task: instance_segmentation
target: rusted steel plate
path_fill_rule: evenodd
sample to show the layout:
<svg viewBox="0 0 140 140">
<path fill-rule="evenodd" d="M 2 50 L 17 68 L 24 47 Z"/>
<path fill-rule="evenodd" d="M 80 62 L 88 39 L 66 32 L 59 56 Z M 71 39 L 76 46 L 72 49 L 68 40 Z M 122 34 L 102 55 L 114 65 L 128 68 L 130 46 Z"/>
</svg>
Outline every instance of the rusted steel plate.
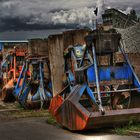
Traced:
<svg viewBox="0 0 140 140">
<path fill-rule="evenodd" d="M 55 116 L 56 112 L 57 111 L 60 106 L 61 108 L 61 106 L 63 103 L 63 98 L 60 96 L 58 95 L 52 99 L 50 105 L 49 110 L 51 113 L 51 114 Z"/>
<path fill-rule="evenodd" d="M 84 39 L 86 35 L 89 35 L 87 34 L 91 31 L 90 30 L 82 29 L 77 30 L 79 29 L 75 30 L 73 30 L 67 31 L 63 33 L 64 47 L 65 50 L 69 45 L 74 45 L 78 43 L 81 44 L 85 44 L 85 40 Z"/>
<path fill-rule="evenodd" d="M 30 41 L 29 39 L 28 52 L 30 55 L 41 55 L 48 56 L 49 52 L 48 51 L 48 45 L 47 40 L 39 39 L 31 39 Z"/>
<path fill-rule="evenodd" d="M 101 115 L 100 112 L 93 112 L 89 118 L 89 119 L 87 123 L 87 125 L 85 129 L 99 128 L 104 127 L 110 127 L 121 124 L 124 124 L 132 120 L 135 122 L 140 122 L 140 108 L 136 108 L 132 109 L 128 109 L 118 110 L 113 110 L 107 111 L 106 110 L 105 115 Z"/>
<path fill-rule="evenodd" d="M 134 65 L 139 65 L 140 57 L 140 53 L 129 53 L 127 54 L 129 58 L 129 59 L 132 64 L 132 65 L 136 66 Z M 121 63 L 125 62 L 125 60 L 122 54 L 123 53 L 117 52 L 115 53 L 114 54 L 114 58 L 113 56 L 114 63 Z"/>
<path fill-rule="evenodd" d="M 65 101 L 61 107 L 57 110 L 55 115 L 57 122 L 61 124 L 63 126 L 71 130 L 82 130 L 86 126 L 89 115 L 87 115 L 83 112 L 85 111 L 78 110 L 81 108 L 78 108 L 74 105 L 76 104 L 74 104 L 67 100 L 68 101 Z"/>
<path fill-rule="evenodd" d="M 109 66 L 110 65 L 111 57 L 110 55 L 105 55 L 103 56 L 99 56 L 97 57 L 97 61 L 99 66 Z"/>
<path fill-rule="evenodd" d="M 90 115 L 86 109 L 78 107 L 76 106 L 78 105 L 82 106 L 76 102 L 79 100 L 80 96 L 80 95 L 76 93 L 79 91 L 80 87 L 81 86 L 76 86 L 76 88 L 74 88 L 73 92 L 70 94 L 69 95 L 65 100 L 64 102 L 60 97 L 60 95 L 58 95 L 52 99 L 50 106 L 50 109 L 49 109 L 53 116 L 56 118 L 57 122 L 71 130 L 80 130 L 86 126 L 86 123 L 89 115 Z M 83 109 L 84 111 L 81 110 Z M 88 114 L 85 114 L 86 113 Z"/>
<path fill-rule="evenodd" d="M 113 80 L 109 81 L 100 81 L 100 85 L 113 85 L 118 84 L 118 85 L 131 84 L 132 82 L 133 81 L 123 80 Z M 97 85 L 95 83 L 91 83 L 90 82 L 89 87 L 93 87 Z"/>
</svg>

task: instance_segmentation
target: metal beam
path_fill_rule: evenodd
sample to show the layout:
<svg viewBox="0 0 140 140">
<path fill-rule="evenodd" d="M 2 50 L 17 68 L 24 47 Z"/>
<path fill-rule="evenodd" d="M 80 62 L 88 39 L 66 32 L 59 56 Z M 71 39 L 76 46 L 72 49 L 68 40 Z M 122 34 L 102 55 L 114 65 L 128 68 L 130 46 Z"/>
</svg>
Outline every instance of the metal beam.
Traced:
<svg viewBox="0 0 140 140">
<path fill-rule="evenodd" d="M 28 43 L 30 41 L 26 40 L 0 40 L 0 43 Z"/>
<path fill-rule="evenodd" d="M 135 88 L 131 89 L 127 89 L 119 90 L 105 91 L 100 91 L 101 94 L 107 93 L 111 94 L 112 93 L 118 93 L 125 92 L 136 91 L 140 90 L 140 88 Z M 93 92 L 93 94 L 97 94 L 97 92 Z"/>
<path fill-rule="evenodd" d="M 101 96 L 100 91 L 100 85 L 99 81 L 98 70 L 97 61 L 95 48 L 94 44 L 92 44 L 92 48 L 94 63 L 94 68 L 96 80 L 96 84 L 98 96 L 99 106 L 99 110 L 100 110 L 102 115 L 104 115 L 105 112 L 104 111 L 102 104 Z"/>
</svg>

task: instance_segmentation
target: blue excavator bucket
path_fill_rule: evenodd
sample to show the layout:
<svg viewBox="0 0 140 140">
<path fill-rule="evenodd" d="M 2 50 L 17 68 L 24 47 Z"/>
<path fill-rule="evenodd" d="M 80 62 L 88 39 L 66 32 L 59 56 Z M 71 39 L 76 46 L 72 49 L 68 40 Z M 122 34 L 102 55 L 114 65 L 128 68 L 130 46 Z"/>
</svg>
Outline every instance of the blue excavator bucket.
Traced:
<svg viewBox="0 0 140 140">
<path fill-rule="evenodd" d="M 38 58 L 39 59 L 31 60 L 27 60 L 23 66 L 17 83 L 15 87 L 14 94 L 16 98 L 23 107 L 28 108 L 37 108 L 48 107 L 49 105 L 49 103 L 52 97 L 51 90 L 50 91 L 46 89 L 44 82 L 43 71 L 43 64 L 46 62 L 42 60 Z M 29 70 L 30 72 L 29 67 L 31 64 L 34 68 L 34 65 L 36 65 L 32 72 L 31 71 L 29 76 L 28 74 Z M 21 86 L 20 87 L 19 83 L 22 82 Z M 34 76 L 34 71 L 36 72 Z"/>
<path fill-rule="evenodd" d="M 90 35 L 86 41 L 87 46 L 81 52 L 81 49 L 76 50 L 78 46 L 82 48 L 82 45 L 75 46 L 70 50 L 71 58 L 67 57 L 71 59 L 69 67 L 71 68 L 66 72 L 67 78 L 67 84 L 63 90 L 51 100 L 50 108 L 49 109 L 51 113 L 56 119 L 58 123 L 70 130 L 82 130 L 91 129 L 114 126 L 117 125 L 127 123 L 131 120 L 131 121 L 138 122 L 140 121 L 140 104 L 138 100 L 140 99 L 140 83 L 138 78 L 130 62 L 126 53 L 125 54 L 123 43 L 120 39 L 119 34 L 113 31 L 112 36 L 110 31 L 108 32 L 103 32 L 100 39 L 99 35 L 101 34 Z M 113 61 L 113 55 L 119 50 L 124 59 L 124 61 L 118 64 Z M 99 64 L 100 57 L 108 54 L 111 58 L 108 65 Z M 114 38 L 116 43 L 112 46 L 114 42 Z M 65 58 L 67 63 L 68 63 L 67 58 Z M 101 42 L 97 42 L 100 40 Z"/>
</svg>

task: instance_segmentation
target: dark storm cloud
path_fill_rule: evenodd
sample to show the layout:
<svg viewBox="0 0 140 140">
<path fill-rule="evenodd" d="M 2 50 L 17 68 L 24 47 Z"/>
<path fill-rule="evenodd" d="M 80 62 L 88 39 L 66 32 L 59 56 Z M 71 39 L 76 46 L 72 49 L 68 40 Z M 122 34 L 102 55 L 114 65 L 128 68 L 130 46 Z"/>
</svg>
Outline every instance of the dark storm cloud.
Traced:
<svg viewBox="0 0 140 140">
<path fill-rule="evenodd" d="M 46 0 L 7 0 L 3 1 L 0 1 L 0 26 L 1 26 L 5 23 L 6 27 L 9 23 L 9 27 L 13 28 L 13 29 L 17 26 L 21 25 L 23 27 L 22 23 L 23 24 L 25 24 L 25 26 L 29 26 L 37 24 L 43 25 L 50 24 L 64 24 L 68 22 L 69 24 L 73 24 L 81 21 L 85 23 L 86 22 L 88 22 L 86 20 L 90 21 L 91 15 L 93 16 L 94 16 L 93 13 L 91 14 L 91 9 L 89 9 L 86 7 L 93 5 L 95 5 L 95 2 L 92 2 L 92 0 L 86 0 L 88 1 L 82 0 L 81 0 L 78 2 L 74 2 L 74 0 L 69 1 L 67 0 L 59 0 L 59 2 L 55 0 L 48 1 Z M 77 16 L 79 11 L 86 14 L 82 14 L 79 16 Z M 84 11 L 82 8 L 80 7 L 84 7 Z M 83 18 L 88 17 L 85 19 Z M 67 19 L 67 20 L 65 19 L 66 17 Z M 62 15 L 62 19 L 61 17 Z"/>
<path fill-rule="evenodd" d="M 92 24 L 95 17 L 95 16 L 93 12 L 96 6 L 97 2 L 97 0 L 0 0 L 0 27 L 6 27 L 7 26 L 12 29 L 18 28 L 31 27 L 41 25 L 46 27 L 48 24 L 49 28 L 51 23 L 51 25 L 64 24 L 84 24 L 82 25 L 88 24 Z M 140 0 L 125 0 L 125 2 L 121 0 L 105 0 L 105 6 L 108 7 L 108 6 L 113 7 L 120 8 L 124 10 L 128 7 L 132 7 L 136 9 L 138 12 L 140 9 Z M 98 0 L 98 6 L 102 7 L 102 4 L 103 0 Z"/>
</svg>

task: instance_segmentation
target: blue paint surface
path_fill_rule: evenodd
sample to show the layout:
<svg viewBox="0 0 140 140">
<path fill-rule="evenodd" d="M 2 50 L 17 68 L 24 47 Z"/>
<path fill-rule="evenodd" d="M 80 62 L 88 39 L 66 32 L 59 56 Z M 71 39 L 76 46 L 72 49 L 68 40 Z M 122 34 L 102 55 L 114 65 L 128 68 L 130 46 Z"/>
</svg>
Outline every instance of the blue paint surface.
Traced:
<svg viewBox="0 0 140 140">
<path fill-rule="evenodd" d="M 120 67 L 118 66 L 102 67 L 98 68 L 99 80 L 102 81 L 118 80 L 129 80 L 133 79 L 133 75 L 131 71 L 131 70 L 128 65 L 124 65 Z M 87 71 L 87 78 L 89 83 L 93 83 L 96 82 L 95 74 L 94 70 L 94 66 L 90 67 Z"/>
</svg>

